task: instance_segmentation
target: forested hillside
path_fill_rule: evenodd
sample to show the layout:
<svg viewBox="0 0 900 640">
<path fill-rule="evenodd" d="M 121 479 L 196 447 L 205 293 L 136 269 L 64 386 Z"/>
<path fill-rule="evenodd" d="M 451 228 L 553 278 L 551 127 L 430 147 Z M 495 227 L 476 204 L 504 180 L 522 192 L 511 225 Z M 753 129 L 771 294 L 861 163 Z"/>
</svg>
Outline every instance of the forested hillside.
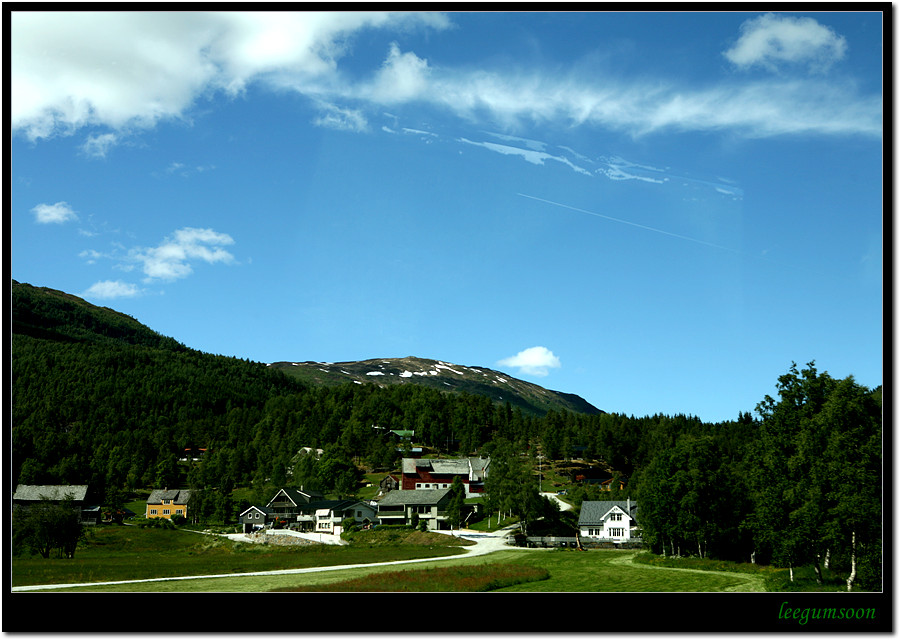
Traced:
<svg viewBox="0 0 900 640">
<path fill-rule="evenodd" d="M 863 588 L 878 588 L 881 580 L 882 492 L 882 388 L 866 389 L 851 378 L 836 380 L 810 363 L 802 371 L 792 364 L 776 383 L 777 398 L 763 397 L 754 413 L 740 412 L 734 421 L 707 424 L 692 416 L 590 414 L 556 409 L 537 416 L 484 396 L 465 393 L 448 394 L 422 386 L 358 384 L 313 386 L 259 363 L 198 352 L 156 333 L 129 317 L 61 293 L 13 282 L 11 471 L 13 484 L 88 484 L 96 497 L 118 490 L 186 485 L 204 495 L 199 513 L 222 520 L 233 516 L 232 488 L 249 487 L 263 500 L 275 486 L 307 484 L 332 494 L 349 496 L 358 490 L 361 470 L 395 470 L 399 454 L 389 430 L 414 430 L 417 443 L 440 455 L 491 454 L 494 492 L 486 508 L 528 515 L 536 503 L 522 499 L 524 488 L 534 491 L 539 452 L 545 460 L 564 460 L 575 456 L 596 461 L 627 484 L 621 496 L 600 493 L 595 487 L 578 487 L 569 494 L 576 501 L 630 496 L 638 501 L 645 546 L 660 553 L 773 563 L 783 567 L 807 565 L 841 571 Z M 179 465 L 177 459 L 188 446 L 208 449 L 201 463 Z M 321 460 L 298 454 L 303 447 L 323 448 Z"/>
</svg>

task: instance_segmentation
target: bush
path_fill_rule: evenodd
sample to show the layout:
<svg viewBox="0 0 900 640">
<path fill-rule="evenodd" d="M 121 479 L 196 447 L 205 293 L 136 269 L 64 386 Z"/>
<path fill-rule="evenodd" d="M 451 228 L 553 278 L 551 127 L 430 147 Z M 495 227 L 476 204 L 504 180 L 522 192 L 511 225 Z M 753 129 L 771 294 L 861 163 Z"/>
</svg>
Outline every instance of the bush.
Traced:
<svg viewBox="0 0 900 640">
<path fill-rule="evenodd" d="M 176 515 L 171 516 L 171 521 L 174 525 L 179 526 L 183 525 L 186 521 L 186 519 L 183 515 L 179 514 L 174 514 Z"/>
</svg>

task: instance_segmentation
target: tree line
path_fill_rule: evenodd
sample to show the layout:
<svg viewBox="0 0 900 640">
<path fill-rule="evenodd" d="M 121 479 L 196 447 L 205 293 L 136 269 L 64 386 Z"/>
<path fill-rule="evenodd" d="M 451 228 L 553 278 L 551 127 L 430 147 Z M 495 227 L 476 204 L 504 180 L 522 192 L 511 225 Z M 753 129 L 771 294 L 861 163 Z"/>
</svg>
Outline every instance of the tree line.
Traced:
<svg viewBox="0 0 900 640">
<path fill-rule="evenodd" d="M 537 494 L 533 476 L 537 452 L 556 461 L 578 456 L 603 461 L 626 485 L 622 495 L 638 500 L 644 543 L 655 552 L 797 566 L 845 568 L 859 585 L 881 581 L 882 393 L 817 371 L 813 362 L 800 371 L 795 364 L 776 383 L 777 398 L 766 396 L 755 408 L 729 421 L 706 423 L 690 415 L 629 416 L 615 413 L 591 415 L 558 410 L 536 415 L 474 394 L 448 393 L 416 385 L 311 387 L 259 363 L 193 351 L 109 310 L 87 329 L 75 327 L 85 307 L 64 297 L 56 305 L 32 300 L 41 297 L 32 289 L 21 289 L 12 342 L 12 477 L 15 484 L 87 484 L 100 499 L 111 491 L 182 485 L 198 491 L 200 514 L 215 518 L 234 511 L 229 495 L 234 487 L 252 487 L 259 501 L 269 500 L 273 487 L 306 485 L 342 497 L 355 493 L 362 469 L 392 470 L 401 454 L 390 430 L 414 430 L 416 442 L 441 455 L 491 455 L 487 508 L 493 515 L 514 514 L 527 521 L 554 515 Z M 188 466 L 177 463 L 188 446 L 207 449 L 201 462 Z M 572 494 L 576 501 L 617 497 L 580 486 Z M 300 454 L 305 447 L 324 450 L 321 457 Z"/>
</svg>

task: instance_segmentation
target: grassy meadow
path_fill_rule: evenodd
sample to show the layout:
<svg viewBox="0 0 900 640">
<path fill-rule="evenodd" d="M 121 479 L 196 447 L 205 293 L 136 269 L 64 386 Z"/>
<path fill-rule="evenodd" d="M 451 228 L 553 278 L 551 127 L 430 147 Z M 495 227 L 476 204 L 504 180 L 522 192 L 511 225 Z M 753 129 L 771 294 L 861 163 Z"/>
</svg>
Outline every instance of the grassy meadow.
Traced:
<svg viewBox="0 0 900 640">
<path fill-rule="evenodd" d="M 13 557 L 11 565 L 12 586 L 134 580 L 179 576 L 210 575 L 294 569 L 436 557 L 462 553 L 459 540 L 438 534 L 418 532 L 386 532 L 381 538 L 361 536 L 350 546 L 311 545 L 307 546 L 279 546 L 234 542 L 222 537 L 205 535 L 190 531 L 130 526 L 99 526 L 90 528 L 88 542 L 80 547 L 72 559 L 29 557 Z"/>
<path fill-rule="evenodd" d="M 195 575 L 293 569 L 416 559 L 415 564 L 359 567 L 297 573 L 226 577 L 68 588 L 53 591 L 127 592 L 196 592 L 345 591 L 358 584 L 359 590 L 382 591 L 484 591 L 487 584 L 493 592 L 691 592 L 764 591 L 764 577 L 751 574 L 663 567 L 634 563 L 637 552 L 624 550 L 533 550 L 512 548 L 483 556 L 428 560 L 429 554 L 449 556 L 455 548 L 428 546 L 423 536 L 418 538 L 419 544 L 401 544 L 360 540 L 348 547 L 265 547 L 208 539 L 205 546 L 195 541 L 199 534 L 151 529 L 137 530 L 139 536 L 161 536 L 141 542 L 120 540 L 116 543 L 124 557 L 116 561 L 111 547 L 104 552 L 83 550 L 72 560 L 29 559 L 25 563 L 56 569 L 51 581 L 31 567 L 28 583 L 21 580 L 21 560 L 14 561 L 14 585 L 87 581 L 85 571 L 93 564 L 93 580 L 115 580 L 187 575 L 185 558 L 200 558 Z M 161 545 L 168 533 L 168 549 Z M 161 547 L 151 552 L 151 543 Z M 68 563 L 73 567 L 62 573 Z"/>
</svg>

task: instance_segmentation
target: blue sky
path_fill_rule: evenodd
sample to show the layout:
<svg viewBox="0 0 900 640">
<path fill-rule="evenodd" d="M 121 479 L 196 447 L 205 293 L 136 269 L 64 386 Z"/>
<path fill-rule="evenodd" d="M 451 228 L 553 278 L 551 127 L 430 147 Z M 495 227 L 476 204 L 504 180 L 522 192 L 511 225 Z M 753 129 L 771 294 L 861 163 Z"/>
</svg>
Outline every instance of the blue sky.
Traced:
<svg viewBox="0 0 900 640">
<path fill-rule="evenodd" d="M 341 361 L 410 355 L 500 370 L 546 387 L 580 395 L 603 410 L 638 415 L 686 413 L 710 421 L 733 419 L 775 391 L 776 380 L 795 361 L 873 387 L 883 382 L 883 24 L 880 12 L 764 13 L 188 13 L 11 13 L 11 278 L 62 290 L 123 312 L 195 349 L 259 361 Z"/>
</svg>

